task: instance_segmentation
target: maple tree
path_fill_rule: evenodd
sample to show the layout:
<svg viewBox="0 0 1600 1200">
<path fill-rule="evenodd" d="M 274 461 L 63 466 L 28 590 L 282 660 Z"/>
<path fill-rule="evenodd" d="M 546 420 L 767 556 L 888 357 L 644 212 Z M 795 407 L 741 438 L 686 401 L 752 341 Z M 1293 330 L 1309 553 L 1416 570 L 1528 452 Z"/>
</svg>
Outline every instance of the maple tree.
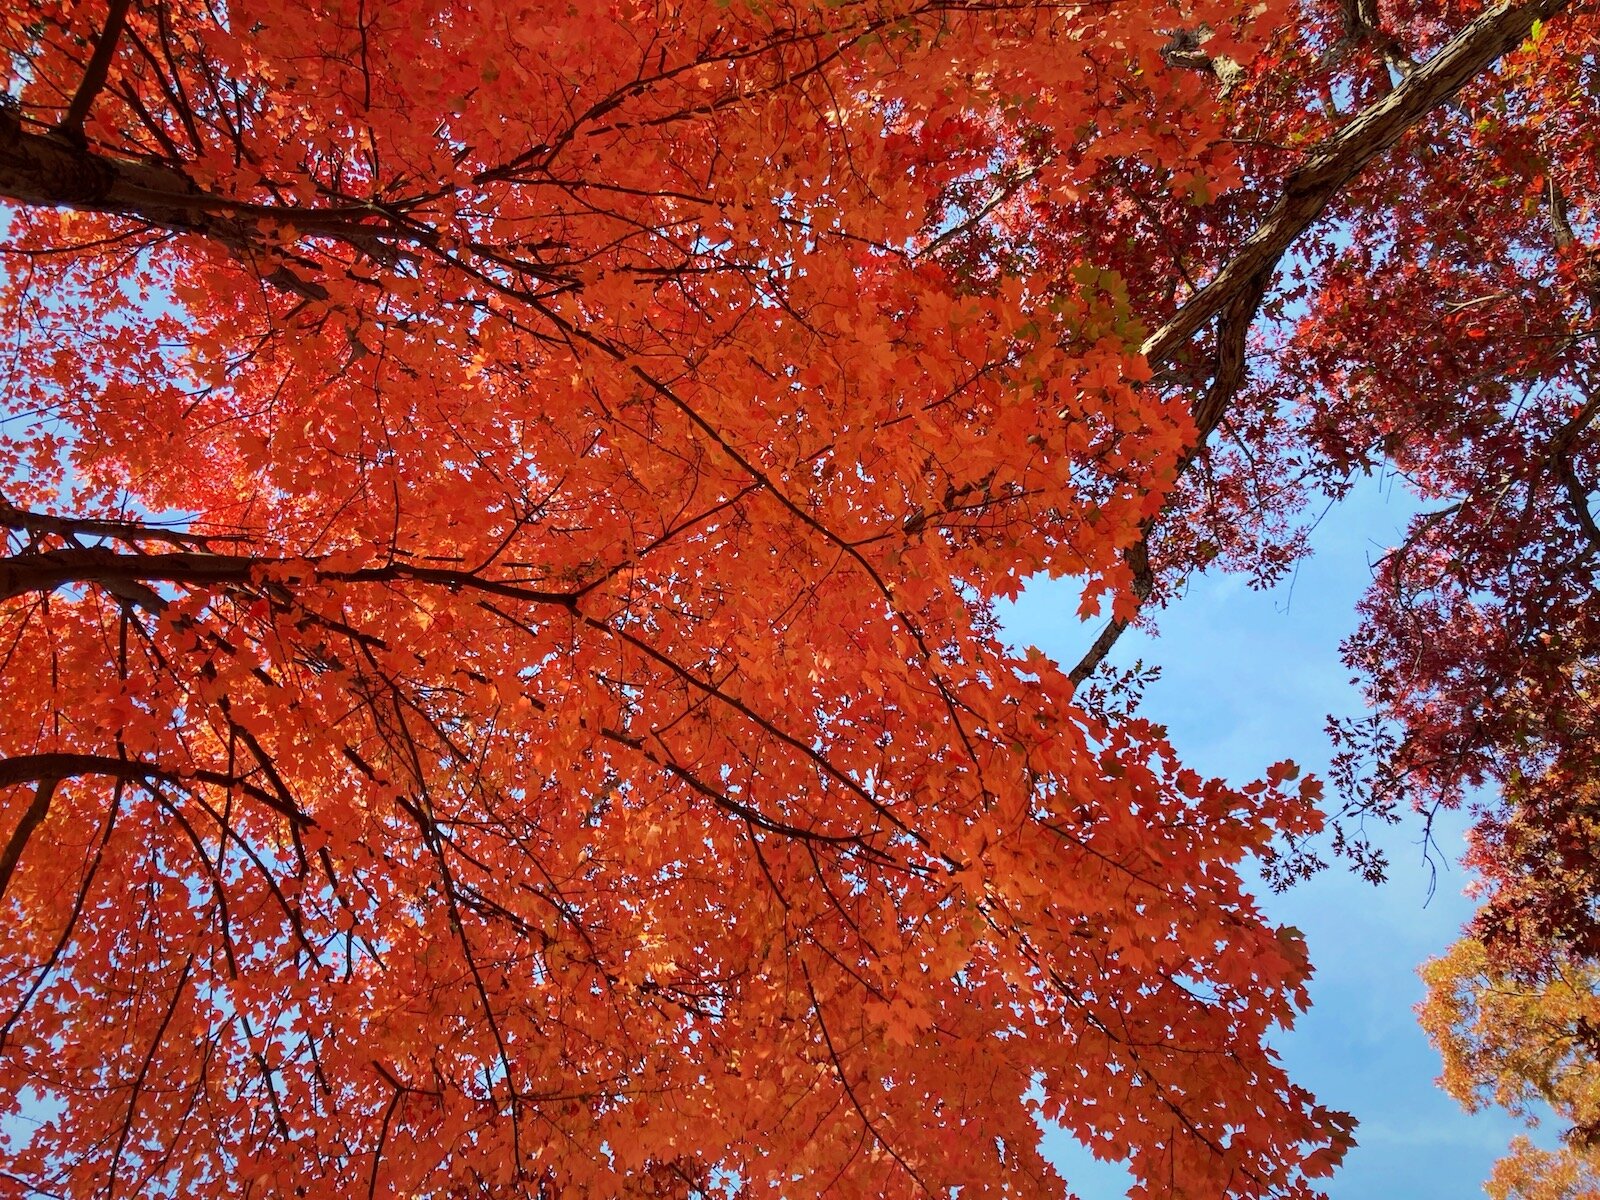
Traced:
<svg viewBox="0 0 1600 1200">
<path fill-rule="evenodd" d="M 1490 383 L 1566 403 L 1579 360 L 1592 171 L 1569 91 L 1592 70 L 1593 11 L 1557 0 L 1424 6 L 1200 0 L 1139 6 L 879 0 L 573 3 L 28 3 L 0 17 L 12 98 L 0 111 L 0 194 L 10 205 L 0 302 L 6 336 L 0 636 L 10 708 L 0 729 L 6 965 L 0 980 L 0 1077 L 11 1112 L 44 1111 L 43 1125 L 6 1149 L 7 1175 L 47 1194 L 324 1195 L 1061 1194 L 1037 1146 L 1041 1116 L 1131 1169 L 1150 1196 L 1309 1196 L 1351 1143 L 1349 1123 L 1286 1078 L 1267 1041 L 1306 1001 L 1303 943 L 1261 918 L 1241 871 L 1318 828 L 1317 785 L 1280 763 L 1243 789 L 1185 771 L 1159 729 L 1081 690 L 1126 625 L 1212 561 L 1272 574 L 1294 556 L 1293 502 L 1384 452 L 1467 478 L 1500 443 L 1454 417 Z M 1400 356 L 1447 336 L 1477 352 L 1410 427 L 1386 425 L 1418 395 L 1345 387 L 1345 364 L 1372 349 L 1362 314 L 1415 286 L 1446 308 L 1474 279 L 1448 235 L 1458 192 L 1510 169 L 1487 276 L 1554 259 L 1543 308 L 1512 290 L 1441 333 L 1420 303 L 1385 316 Z M 1038 573 L 1077 577 L 1111 622 L 1074 669 L 1004 644 L 992 607 Z M 1416 753 L 1460 734 L 1436 674 L 1391 685 L 1398 623 L 1378 614 L 1370 658 Z M 1588 415 L 1521 420 L 1524 510 L 1588 465 Z M 1473 601 L 1586 532 L 1576 504 L 1550 536 L 1517 524 L 1452 584 Z M 1424 524 L 1390 571 L 1407 597 L 1442 592 L 1430 537 L 1449 517 Z M 1252 328 L 1307 309 L 1273 372 L 1248 370 Z M 1540 353 L 1506 363 L 1472 331 L 1514 309 Z M 1324 218 L 1352 232 L 1305 256 L 1296 288 L 1272 284 L 1295 239 Z M 1539 704 L 1527 671 L 1493 696 L 1504 721 L 1471 733 L 1502 753 L 1513 713 Z M 1581 675 L 1585 644 L 1564 627 L 1554 672 Z M 1526 238 L 1560 212 L 1543 252 Z"/>
</svg>

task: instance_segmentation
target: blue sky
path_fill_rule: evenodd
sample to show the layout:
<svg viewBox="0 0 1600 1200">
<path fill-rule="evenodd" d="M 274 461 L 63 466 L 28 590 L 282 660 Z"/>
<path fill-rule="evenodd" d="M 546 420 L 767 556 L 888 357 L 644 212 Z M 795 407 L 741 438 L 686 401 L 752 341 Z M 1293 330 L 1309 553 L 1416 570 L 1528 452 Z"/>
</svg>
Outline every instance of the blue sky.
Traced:
<svg viewBox="0 0 1600 1200">
<path fill-rule="evenodd" d="M 1462 892 L 1469 879 L 1457 863 L 1466 819 L 1452 813 L 1434 829 L 1442 859 L 1436 894 L 1428 900 L 1429 871 L 1420 849 L 1420 820 L 1385 830 L 1380 842 L 1390 853 L 1390 881 L 1375 888 L 1336 866 L 1282 896 L 1265 897 L 1270 917 L 1305 930 L 1315 970 L 1312 1009 L 1278 1045 L 1292 1073 L 1324 1102 L 1358 1116 L 1357 1145 L 1327 1189 L 1332 1200 L 1470 1200 L 1520 1125 L 1497 1110 L 1469 1116 L 1432 1083 L 1440 1063 L 1416 1023 L 1413 1008 L 1423 993 L 1415 968 L 1453 941 L 1472 909 Z M 1312 539 L 1316 551 L 1292 579 L 1267 592 L 1252 591 L 1241 578 L 1220 575 L 1194 580 L 1183 599 L 1160 615 L 1157 637 L 1131 632 L 1118 645 L 1115 660 L 1125 665 L 1137 658 L 1161 664 L 1164 677 L 1147 691 L 1144 714 L 1165 724 L 1187 766 L 1243 783 L 1259 776 L 1266 765 L 1286 756 L 1321 774 L 1330 753 L 1323 728 L 1326 714 L 1360 715 L 1364 704 L 1338 657 L 1338 643 L 1355 623 L 1354 604 L 1370 579 L 1369 564 L 1396 542 L 1411 505 L 1396 485 L 1373 482 L 1325 516 Z M 1012 641 L 1034 645 L 1068 663 L 1075 662 L 1097 628 L 1076 621 L 1076 589 L 1067 583 L 1036 582 L 1003 616 Z M 1047 1147 L 1083 1200 L 1111 1200 L 1124 1194 L 1128 1178 L 1120 1168 L 1094 1162 L 1065 1138 L 1050 1138 Z"/>
</svg>

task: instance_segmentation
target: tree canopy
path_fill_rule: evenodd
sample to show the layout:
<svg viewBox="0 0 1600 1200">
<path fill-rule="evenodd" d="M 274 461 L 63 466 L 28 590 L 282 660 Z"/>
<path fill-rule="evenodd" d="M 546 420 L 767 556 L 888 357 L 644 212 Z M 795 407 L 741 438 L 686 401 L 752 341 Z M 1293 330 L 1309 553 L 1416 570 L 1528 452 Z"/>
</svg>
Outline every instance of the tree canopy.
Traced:
<svg viewBox="0 0 1600 1200">
<path fill-rule="evenodd" d="M 1314 864 L 1321 786 L 1264 749 L 1260 780 L 1238 787 L 1190 772 L 1103 665 L 1116 638 L 1203 568 L 1277 577 L 1303 552 L 1306 506 L 1387 463 L 1432 503 L 1382 568 L 1349 654 L 1380 713 L 1340 729 L 1349 816 L 1457 799 L 1514 780 L 1590 769 L 1596 458 L 1595 7 L 1582 2 L 751 0 L 189 2 L 21 0 L 0 16 L 9 85 L 0 115 L 3 346 L 0 830 L 0 1095 L 44 1122 L 4 1151 L 6 1175 L 42 1195 L 329 1196 L 1064 1195 L 1038 1144 L 1041 1118 L 1130 1167 L 1147 1197 L 1310 1197 L 1351 1143 L 1351 1123 L 1286 1077 L 1268 1042 L 1306 1003 L 1304 942 L 1263 919 L 1249 886 L 1262 861 L 1290 877 Z M 1037 575 L 1075 578 L 1104 628 L 1076 665 L 1007 644 L 994 607 Z M 1341 825 L 1333 843 L 1376 870 L 1369 850 Z"/>
<path fill-rule="evenodd" d="M 1537 978 L 1522 977 L 1500 965 L 1482 942 L 1468 937 L 1423 969 L 1430 995 L 1421 1009 L 1422 1023 L 1444 1057 L 1443 1087 L 1471 1109 L 1495 1102 L 1535 1126 L 1547 1112 L 1563 1123 L 1562 1144 L 1557 1150 L 1540 1149 L 1524 1136 L 1514 1140 L 1511 1153 L 1499 1162 L 1486 1188 L 1493 1200 L 1591 1200 L 1600 1195 L 1600 1001 L 1600 964 L 1577 957 L 1552 964 Z"/>
</svg>

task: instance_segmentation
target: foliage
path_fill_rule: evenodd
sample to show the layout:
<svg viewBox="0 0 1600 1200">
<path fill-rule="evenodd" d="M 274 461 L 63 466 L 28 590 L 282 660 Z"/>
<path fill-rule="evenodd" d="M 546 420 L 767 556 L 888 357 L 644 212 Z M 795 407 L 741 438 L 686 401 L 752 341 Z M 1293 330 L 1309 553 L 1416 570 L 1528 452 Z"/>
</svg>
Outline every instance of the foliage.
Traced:
<svg viewBox="0 0 1600 1200">
<path fill-rule="evenodd" d="M 1580 771 L 1553 769 L 1536 779 L 1514 781 L 1508 811 L 1484 815 L 1475 830 L 1468 860 L 1487 882 L 1483 903 L 1473 923 L 1476 936 L 1496 949 L 1499 959 L 1526 972 L 1535 972 L 1563 957 L 1600 962 L 1600 854 L 1600 795 L 1592 765 Z"/>
<path fill-rule="evenodd" d="M 1418 755 L 1456 754 L 1440 785 L 1493 773 L 1586 663 L 1588 405 L 1569 411 L 1592 330 L 1571 316 L 1588 287 L 1592 141 L 1568 116 L 1592 72 L 1593 16 L 1559 0 L 1480 6 L 1222 0 L 1074 6 L 934 0 L 635 0 L 534 7 L 493 0 L 70 4 L 30 0 L 0 17 L 16 103 L 0 107 L 0 195 L 11 203 L 0 301 L 6 348 L 0 632 L 9 708 L 0 732 L 6 954 L 0 980 L 0 1079 L 11 1110 L 40 1097 L 54 1115 L 5 1154 L 8 1174 L 50 1194 L 325 1195 L 1063 1194 L 1037 1147 L 1040 1116 L 1133 1168 L 1145 1195 L 1306 1197 L 1351 1143 L 1349 1123 L 1287 1079 L 1266 1042 L 1306 1001 L 1304 944 L 1261 919 L 1240 872 L 1318 829 L 1317 785 L 1281 762 L 1245 788 L 1197 777 L 1129 706 L 1144 672 L 1083 688 L 1123 628 L 1211 563 L 1274 577 L 1300 552 L 1296 505 L 1388 453 L 1436 496 L 1478 486 L 1479 454 L 1514 444 L 1494 484 L 1525 514 L 1565 503 L 1549 530 L 1481 498 L 1423 522 L 1383 576 L 1399 599 L 1352 649 Z M 1001 641 L 993 607 L 1037 573 L 1076 576 L 1110 624 L 1072 670 Z M 1516 599 L 1518 652 L 1534 617 L 1561 625 L 1536 663 L 1481 631 L 1418 618 Z M 1269 373 L 1250 370 L 1251 328 L 1304 310 Z M 1325 213 L 1346 232 L 1307 249 L 1275 289 L 1282 256 Z M 1504 214 L 1478 242 L 1454 233 L 1467 194 Z M 1455 669 L 1507 686 L 1443 695 Z M 1547 598 L 1512 594 L 1533 556 Z"/>
<path fill-rule="evenodd" d="M 1514 1140 L 1511 1153 L 1498 1164 L 1487 1188 L 1493 1200 L 1588 1200 L 1600 1195 L 1600 970 L 1593 960 L 1572 959 L 1547 965 L 1537 976 L 1519 976 L 1499 966 L 1481 941 L 1465 937 L 1446 955 L 1422 969 L 1430 993 L 1420 1010 L 1424 1026 L 1445 1059 L 1441 1085 L 1471 1110 L 1494 1102 L 1535 1125 L 1545 1105 L 1565 1124 L 1561 1149 L 1547 1152 L 1524 1138 Z"/>
</svg>

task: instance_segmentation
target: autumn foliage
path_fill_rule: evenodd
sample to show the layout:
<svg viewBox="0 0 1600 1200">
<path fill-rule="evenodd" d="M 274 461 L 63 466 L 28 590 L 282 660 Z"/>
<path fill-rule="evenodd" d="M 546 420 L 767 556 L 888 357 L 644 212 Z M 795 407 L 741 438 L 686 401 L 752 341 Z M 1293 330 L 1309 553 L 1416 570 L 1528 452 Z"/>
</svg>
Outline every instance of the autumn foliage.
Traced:
<svg viewBox="0 0 1600 1200">
<path fill-rule="evenodd" d="M 1205 0 L 1075 6 L 900 0 L 235 4 L 24 2 L 0 17 L 11 80 L 0 118 L 5 422 L 0 461 L 4 970 L 0 974 L 0 1093 L 40 1127 L 5 1148 L 6 1175 L 49 1194 L 322 1196 L 1063 1195 L 1038 1146 L 1041 1118 L 1130 1167 L 1151 1197 L 1309 1196 L 1350 1144 L 1350 1124 L 1285 1077 L 1267 1042 L 1306 1001 L 1304 944 L 1261 919 L 1245 878 L 1319 829 L 1318 786 L 1282 763 L 1241 789 L 1185 771 L 1159 732 L 1083 685 L 1125 626 L 1211 562 L 1272 576 L 1298 553 L 1297 505 L 1387 455 L 1442 498 L 1502 452 L 1508 512 L 1561 511 L 1484 538 L 1460 525 L 1479 500 L 1426 520 L 1385 570 L 1394 596 L 1351 651 L 1406 732 L 1385 779 L 1482 780 L 1511 760 L 1512 727 L 1580 676 L 1593 636 L 1576 578 L 1594 559 L 1585 489 L 1597 401 L 1572 402 L 1593 342 L 1593 135 L 1565 116 L 1592 79 L 1593 14 L 1555 0 L 1493 6 Z M 1060 665 L 1002 640 L 993 606 L 1034 575 L 1073 576 L 1110 624 L 1080 664 Z M 1443 638 L 1447 604 L 1488 606 L 1529 555 L 1547 571 L 1559 632 Z M 1283 256 L 1319 220 L 1345 231 L 1292 265 Z M 1462 195 L 1505 219 L 1468 238 Z M 1264 327 L 1283 340 L 1271 371 L 1250 368 Z M 1408 658 L 1406 637 L 1454 658 Z M 1478 556 L 1445 560 L 1447 534 Z"/>
<path fill-rule="evenodd" d="M 1443 1087 L 1470 1108 L 1496 1103 L 1535 1126 L 1551 1115 L 1560 1126 L 1561 1145 L 1553 1150 L 1540 1149 L 1524 1136 L 1514 1140 L 1510 1153 L 1498 1163 L 1486 1189 L 1493 1200 L 1591 1200 L 1600 1195 L 1600 1004 L 1600 970 L 1593 961 L 1572 958 L 1551 963 L 1535 977 L 1501 967 L 1482 942 L 1466 938 L 1423 970 L 1430 996 L 1420 1010 L 1424 1027 L 1444 1057 Z"/>
</svg>

